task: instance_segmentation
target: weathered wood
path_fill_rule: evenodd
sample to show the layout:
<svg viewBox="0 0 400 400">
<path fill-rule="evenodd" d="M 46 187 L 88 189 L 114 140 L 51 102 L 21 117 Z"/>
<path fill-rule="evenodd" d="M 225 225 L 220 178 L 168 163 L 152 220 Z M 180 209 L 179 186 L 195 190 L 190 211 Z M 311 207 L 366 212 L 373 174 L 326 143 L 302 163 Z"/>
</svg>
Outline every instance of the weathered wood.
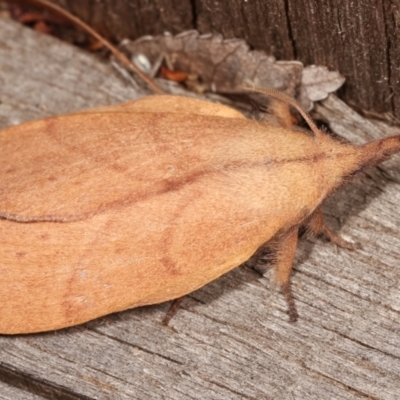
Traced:
<svg viewBox="0 0 400 400">
<path fill-rule="evenodd" d="M 270 283 L 269 274 L 262 278 L 250 268 L 240 267 L 189 296 L 167 329 L 160 324 L 169 304 L 140 308 L 112 315 L 81 326 L 50 333 L 0 338 L 0 392 L 4 399 L 29 398 L 86 399 L 299 399 L 397 399 L 400 391 L 400 288 L 400 242 L 398 205 L 400 200 L 399 156 L 336 193 L 325 208 L 329 225 L 363 244 L 362 249 L 351 252 L 322 241 L 302 242 L 298 252 L 293 281 L 293 288 L 300 315 L 297 325 L 288 323 L 285 300 Z M 109 66 L 82 52 L 56 40 L 25 29 L 9 21 L 0 20 L 0 127 L 29 119 L 102 104 L 109 104 L 137 96 L 136 92 Z M 346 110 L 339 112 L 334 99 L 329 99 L 317 112 L 339 124 L 349 139 L 356 141 L 358 132 L 353 125 L 357 119 Z M 375 135 L 386 135 L 386 129 L 379 125 Z"/>
<path fill-rule="evenodd" d="M 29 30 L 20 30 L 16 32 L 15 26 L 3 21 L 1 39 L 3 45 L 0 49 L 1 65 L 0 85 L 1 89 L 1 106 L 0 122 L 2 126 L 21 123 L 26 120 L 79 110 L 87 106 L 89 98 L 93 106 L 118 103 L 130 98 L 137 98 L 142 95 L 126 81 L 122 80 L 116 73 L 112 66 L 101 63 L 93 63 L 93 58 L 83 52 L 78 52 L 71 46 L 65 46 L 61 52 L 58 41 L 48 41 L 46 37 L 41 37 L 44 46 L 38 45 L 37 38 L 33 36 Z M 26 81 L 25 77 L 31 78 Z"/>
<path fill-rule="evenodd" d="M 39 400 L 43 398 L 43 397 L 27 392 L 24 390 L 20 390 L 14 386 L 9 385 L 3 382 L 0 382 L 0 399 L 3 400 L 7 400 L 13 398 L 13 399 L 24 400 Z"/>
<path fill-rule="evenodd" d="M 305 64 L 318 64 L 327 66 L 342 73 L 348 80 L 340 94 L 346 101 L 350 102 L 359 109 L 383 113 L 390 112 L 400 119 L 400 53 L 399 49 L 400 23 L 400 5 L 396 1 L 366 0 L 302 0 L 298 1 L 272 0 L 268 1 L 258 0 L 247 1 L 233 0 L 228 3 L 211 0 L 181 1 L 158 0 L 154 2 L 125 0 L 102 0 L 94 2 L 89 0 L 52 0 L 67 8 L 110 37 L 135 39 L 146 34 L 160 34 L 167 30 L 174 34 L 190 29 L 196 29 L 203 33 L 220 33 L 226 38 L 243 38 L 256 49 L 263 50 L 279 59 L 288 60 L 297 59 Z"/>
</svg>

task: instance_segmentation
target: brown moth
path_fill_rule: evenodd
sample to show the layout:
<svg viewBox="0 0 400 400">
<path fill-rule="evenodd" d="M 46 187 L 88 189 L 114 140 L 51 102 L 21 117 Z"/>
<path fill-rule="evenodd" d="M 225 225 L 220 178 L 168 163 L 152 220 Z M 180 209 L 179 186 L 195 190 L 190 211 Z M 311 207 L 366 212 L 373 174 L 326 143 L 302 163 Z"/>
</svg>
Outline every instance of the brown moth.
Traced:
<svg viewBox="0 0 400 400">
<path fill-rule="evenodd" d="M 349 176 L 367 166 L 375 165 L 400 150 L 400 135 L 359 146 L 340 142 L 318 130 L 310 120 L 313 135 L 293 130 L 287 106 L 277 101 L 273 107 L 280 126 L 249 120 L 237 111 L 226 106 L 183 97 L 156 95 L 138 101 L 30 122 L 2 130 L 0 136 L 0 286 L 2 302 L 0 309 L 0 334 L 14 334 L 52 330 L 74 325 L 117 311 L 179 298 L 201 287 L 244 262 L 263 245 L 272 250 L 276 280 L 287 294 L 291 319 L 297 318 L 290 292 L 289 280 L 300 227 L 312 234 L 326 233 L 338 245 L 351 246 L 324 226 L 319 206 Z"/>
</svg>

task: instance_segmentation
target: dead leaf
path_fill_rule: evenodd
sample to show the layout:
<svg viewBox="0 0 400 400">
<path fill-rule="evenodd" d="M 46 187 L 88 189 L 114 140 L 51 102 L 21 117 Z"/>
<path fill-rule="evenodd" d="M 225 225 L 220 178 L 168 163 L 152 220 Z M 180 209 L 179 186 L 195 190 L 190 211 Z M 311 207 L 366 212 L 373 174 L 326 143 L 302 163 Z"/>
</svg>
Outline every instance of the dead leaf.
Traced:
<svg viewBox="0 0 400 400">
<path fill-rule="evenodd" d="M 345 79 L 339 72 L 335 71 L 329 71 L 327 67 L 323 66 L 310 65 L 304 68 L 302 75 L 301 84 L 302 88 L 306 91 L 308 98 L 312 101 L 319 101 L 325 99 L 331 93 L 335 91 L 343 85 Z"/>
<path fill-rule="evenodd" d="M 328 93 L 337 89 L 344 82 L 344 78 L 337 72 L 328 71 L 327 67 L 319 67 L 313 66 L 305 68 L 300 61 L 278 61 L 272 56 L 268 55 L 261 51 L 251 50 L 245 41 L 241 39 L 224 39 L 220 34 L 212 34 L 200 35 L 196 30 L 190 30 L 174 36 L 169 33 L 156 36 L 145 36 L 133 42 L 125 41 L 123 47 L 132 55 L 146 57 L 153 67 L 163 63 L 175 71 L 181 71 L 191 76 L 197 76 L 203 90 L 229 94 L 242 92 L 241 86 L 251 86 L 277 89 L 297 98 L 306 110 L 310 110 L 314 106 L 312 102 L 326 97 Z"/>
<path fill-rule="evenodd" d="M 184 72 L 180 71 L 170 70 L 169 68 L 162 66 L 160 72 L 162 77 L 169 80 L 177 82 L 183 82 L 187 80 L 188 78 L 188 74 Z"/>
</svg>

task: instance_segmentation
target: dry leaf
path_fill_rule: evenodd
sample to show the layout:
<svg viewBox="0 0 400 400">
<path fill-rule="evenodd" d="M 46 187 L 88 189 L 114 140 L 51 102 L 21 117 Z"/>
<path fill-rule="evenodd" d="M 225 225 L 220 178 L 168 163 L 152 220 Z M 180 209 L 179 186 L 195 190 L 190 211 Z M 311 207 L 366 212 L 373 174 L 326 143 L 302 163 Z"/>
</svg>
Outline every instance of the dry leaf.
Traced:
<svg viewBox="0 0 400 400">
<path fill-rule="evenodd" d="M 196 30 L 190 30 L 174 36 L 168 33 L 157 36 L 145 36 L 133 42 L 124 41 L 124 48 L 132 55 L 146 57 L 153 66 L 161 65 L 161 57 L 170 69 L 177 71 L 182 71 L 192 76 L 198 76 L 201 89 L 221 93 L 236 93 L 244 91 L 239 87 L 244 85 L 276 89 L 299 99 L 303 107 L 307 110 L 312 109 L 312 102 L 324 98 L 343 84 L 344 78 L 337 72 L 329 71 L 324 67 L 311 66 L 304 68 L 302 63 L 298 61 L 279 61 L 261 51 L 251 50 L 243 39 L 230 39 L 224 40 L 220 34 L 212 34 L 200 35 Z"/>
<path fill-rule="evenodd" d="M 304 68 L 303 70 L 301 82 L 302 89 L 306 91 L 308 98 L 312 101 L 319 101 L 325 99 L 330 93 L 335 91 L 343 85 L 345 79 L 339 72 L 335 71 L 329 71 L 327 67 L 323 66 L 310 65 Z"/>
</svg>

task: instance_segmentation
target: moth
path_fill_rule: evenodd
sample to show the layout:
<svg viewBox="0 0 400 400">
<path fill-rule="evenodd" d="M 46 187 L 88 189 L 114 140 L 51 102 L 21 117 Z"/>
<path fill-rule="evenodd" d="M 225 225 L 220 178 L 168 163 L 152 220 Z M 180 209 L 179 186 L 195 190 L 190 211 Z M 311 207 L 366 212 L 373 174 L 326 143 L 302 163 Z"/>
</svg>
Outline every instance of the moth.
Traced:
<svg viewBox="0 0 400 400">
<path fill-rule="evenodd" d="M 276 282 L 282 287 L 288 301 L 290 319 L 295 320 L 297 315 L 290 289 L 290 275 L 300 229 L 306 229 L 309 235 L 325 234 L 334 242 L 345 247 L 353 247 L 324 225 L 320 204 L 351 175 L 381 162 L 400 150 L 400 136 L 389 137 L 360 146 L 344 143 L 320 131 L 295 102 L 278 93 L 269 93 L 276 98 L 273 107 L 278 125 L 246 119 L 240 112 L 223 105 L 184 97 L 164 95 L 149 96 L 137 101 L 29 122 L 0 131 L 0 288 L 2 303 L 0 310 L 0 334 L 13 334 L 46 331 L 76 325 L 113 312 L 180 298 L 212 281 L 246 261 L 262 246 L 271 252 Z M 288 104 L 296 106 L 309 122 L 312 132 L 300 132 L 293 129 Z"/>
</svg>

